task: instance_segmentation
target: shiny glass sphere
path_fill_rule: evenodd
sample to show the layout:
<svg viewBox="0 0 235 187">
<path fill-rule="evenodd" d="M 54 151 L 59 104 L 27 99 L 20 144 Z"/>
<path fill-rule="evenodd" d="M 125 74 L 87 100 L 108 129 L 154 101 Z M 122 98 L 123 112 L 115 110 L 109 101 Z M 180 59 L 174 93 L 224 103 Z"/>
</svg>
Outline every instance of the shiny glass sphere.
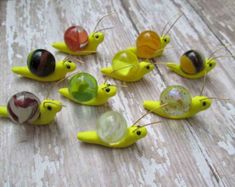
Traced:
<svg viewBox="0 0 235 187">
<path fill-rule="evenodd" d="M 28 55 L 27 62 L 28 70 L 29 68 L 30 72 L 40 77 L 45 77 L 51 74 L 55 71 L 56 61 L 53 55 L 48 51 L 44 49 L 37 49 L 33 51 Z"/>
<path fill-rule="evenodd" d="M 123 116 L 119 113 L 114 111 L 109 111 L 101 115 L 101 116 L 97 121 L 97 133 L 101 140 L 105 142 L 106 143 L 111 144 L 119 142 L 126 134 L 127 132 L 127 125 L 126 121 Z"/>
<path fill-rule="evenodd" d="M 76 25 L 77 26 L 72 26 L 67 29 L 64 34 L 64 40 L 68 48 L 72 51 L 78 51 L 83 48 L 88 44 L 88 35 L 86 31 L 83 27 Z"/>
<path fill-rule="evenodd" d="M 161 105 L 166 104 L 168 105 L 162 107 L 162 110 L 169 115 L 174 116 L 182 115 L 183 114 L 189 110 L 191 106 L 192 100 L 191 96 L 188 90 L 182 86 L 174 85 L 175 86 L 170 86 L 168 87 L 161 93 L 160 98 Z"/>
<path fill-rule="evenodd" d="M 200 52 L 194 50 L 191 50 L 187 51 L 181 56 L 180 61 L 180 66 L 181 70 L 187 74 L 195 74 L 203 70 L 205 66 L 204 64 L 205 58 Z"/>
<path fill-rule="evenodd" d="M 136 41 L 137 51 L 137 56 L 141 58 L 153 58 L 155 55 L 156 51 L 160 50 L 161 46 L 161 41 L 159 36 L 156 32 L 148 30 L 143 32 L 141 32 Z"/>
<path fill-rule="evenodd" d="M 17 93 L 10 98 L 7 105 L 7 109 L 9 114 L 10 119 L 15 122 L 18 123 L 22 124 L 23 123 L 30 123 L 34 121 L 39 117 L 40 113 L 39 107 L 40 103 L 40 100 L 33 94 L 32 93 L 23 91 L 24 92 L 21 92 Z"/>
<path fill-rule="evenodd" d="M 97 96 L 98 86 L 96 79 L 91 75 L 87 73 L 82 72 L 75 75 L 69 80 L 69 84 L 68 88 L 69 92 L 73 97 L 73 98 L 79 102 L 85 102 L 90 100 L 96 97 Z"/>
</svg>

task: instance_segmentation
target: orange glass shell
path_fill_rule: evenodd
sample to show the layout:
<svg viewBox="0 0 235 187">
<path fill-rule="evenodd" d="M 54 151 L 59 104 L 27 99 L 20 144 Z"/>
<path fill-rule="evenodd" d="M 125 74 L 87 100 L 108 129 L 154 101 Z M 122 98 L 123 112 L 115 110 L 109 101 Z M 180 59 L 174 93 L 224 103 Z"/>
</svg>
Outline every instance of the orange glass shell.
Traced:
<svg viewBox="0 0 235 187">
<path fill-rule="evenodd" d="M 158 50 L 160 50 L 161 46 L 161 41 L 159 36 L 156 32 L 147 30 L 141 33 L 140 34 L 137 39 L 136 41 L 137 51 L 137 56 L 140 58 L 153 58 Z"/>
<path fill-rule="evenodd" d="M 86 31 L 83 27 L 79 26 L 71 26 L 65 31 L 64 36 L 64 40 L 68 48 L 72 51 L 78 51 L 83 48 L 88 44 L 88 35 Z"/>
</svg>

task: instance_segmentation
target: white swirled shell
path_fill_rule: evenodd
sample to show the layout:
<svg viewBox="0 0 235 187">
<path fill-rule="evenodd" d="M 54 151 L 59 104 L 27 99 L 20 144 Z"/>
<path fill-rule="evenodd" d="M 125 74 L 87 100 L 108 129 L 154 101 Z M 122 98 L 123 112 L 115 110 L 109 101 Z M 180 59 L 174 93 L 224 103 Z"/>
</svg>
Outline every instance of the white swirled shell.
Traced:
<svg viewBox="0 0 235 187">
<path fill-rule="evenodd" d="M 10 118 L 13 122 L 22 124 L 23 123 L 30 123 L 34 121 L 39 117 L 40 113 L 39 107 L 40 103 L 40 100 L 33 94 L 32 93 L 23 91 L 23 92 L 16 93 L 16 94 L 12 96 L 8 102 L 7 107 L 7 108 L 9 115 Z"/>
<path fill-rule="evenodd" d="M 109 111 L 105 113 L 101 115 L 101 116 L 97 121 L 97 133 L 101 140 L 109 144 L 117 143 L 118 142 L 126 135 L 127 131 L 127 125 L 126 121 L 120 113 L 113 111 Z"/>
</svg>

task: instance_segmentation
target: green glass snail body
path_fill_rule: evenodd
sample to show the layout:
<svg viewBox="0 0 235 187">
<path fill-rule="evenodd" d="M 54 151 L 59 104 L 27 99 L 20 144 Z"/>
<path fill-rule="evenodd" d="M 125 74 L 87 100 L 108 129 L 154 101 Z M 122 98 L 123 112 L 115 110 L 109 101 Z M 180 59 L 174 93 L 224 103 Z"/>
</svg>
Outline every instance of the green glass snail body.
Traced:
<svg viewBox="0 0 235 187">
<path fill-rule="evenodd" d="M 116 86 L 106 83 L 105 83 L 98 85 L 97 81 L 91 74 L 83 72 L 81 72 L 74 75 L 70 78 L 68 88 L 61 88 L 59 91 L 60 94 L 75 102 L 80 104 L 87 105 L 96 106 L 105 104 L 108 100 L 110 98 L 116 95 L 117 91 L 117 90 Z"/>
<path fill-rule="evenodd" d="M 108 111 L 102 115 L 101 116 L 97 121 L 97 126 L 96 131 L 90 131 L 78 132 L 77 137 L 80 141 L 87 143 L 100 145 L 111 148 L 125 148 L 130 146 L 137 142 L 139 140 L 143 138 L 147 135 L 147 130 L 145 127 L 135 126 L 127 127 L 127 125 L 126 121 L 120 113 L 112 111 Z"/>
<path fill-rule="evenodd" d="M 180 64 L 172 63 L 168 63 L 166 64 L 169 69 L 179 75 L 185 78 L 193 79 L 197 79 L 202 77 L 204 76 L 213 69 L 216 65 L 216 60 L 212 58 L 210 58 L 206 59 L 201 53 L 195 50 L 188 50 L 190 51 L 186 51 L 181 57 L 180 60 Z"/>
<path fill-rule="evenodd" d="M 159 101 L 155 101 L 147 100 L 143 102 L 143 104 L 144 108 L 162 117 L 168 118 L 171 119 L 183 119 L 192 117 L 198 113 L 207 109 L 210 107 L 212 102 L 211 99 L 205 96 L 199 96 L 191 97 L 190 93 L 187 89 L 182 86 L 178 85 L 174 85 L 166 88 L 161 94 L 160 99 Z"/>
<path fill-rule="evenodd" d="M 7 106 L 0 106 L 0 115 L 1 117 L 10 118 L 14 123 L 21 124 L 43 125 L 46 125 L 51 123 L 54 119 L 57 113 L 61 111 L 62 107 L 62 103 L 59 101 L 54 100 L 50 99 L 46 99 L 41 102 L 40 102 L 39 98 L 32 93 L 24 91 L 15 94 L 10 98 L 7 104 Z"/>
<path fill-rule="evenodd" d="M 29 53 L 27 61 L 27 66 L 23 67 L 19 66 L 21 67 L 16 66 L 12 68 L 12 71 L 17 74 L 27 78 L 43 82 L 50 82 L 57 81 L 64 78 L 65 77 L 67 73 L 74 71 L 76 68 L 76 64 L 73 62 L 68 60 L 64 60 L 57 62 L 56 61 L 53 55 L 48 51 L 44 49 L 37 49 Z"/>
</svg>

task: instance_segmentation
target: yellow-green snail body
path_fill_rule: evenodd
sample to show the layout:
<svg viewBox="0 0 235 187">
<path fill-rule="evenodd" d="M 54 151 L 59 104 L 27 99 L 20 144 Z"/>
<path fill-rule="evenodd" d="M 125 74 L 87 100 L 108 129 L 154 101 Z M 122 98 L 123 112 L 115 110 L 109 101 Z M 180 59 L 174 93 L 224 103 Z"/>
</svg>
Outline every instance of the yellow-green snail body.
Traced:
<svg viewBox="0 0 235 187">
<path fill-rule="evenodd" d="M 47 125 L 54 121 L 54 119 L 57 113 L 61 111 L 62 107 L 62 103 L 59 101 L 50 99 L 46 99 L 41 102 L 40 102 L 39 98 L 32 93 L 24 91 L 16 93 L 12 96 L 8 102 L 7 106 L 0 106 L 0 117 L 10 118 L 13 122 L 20 124 L 26 124 L 24 123 L 35 125 Z"/>
<path fill-rule="evenodd" d="M 37 49 L 29 53 L 27 61 L 27 66 L 22 67 L 20 66 L 13 67 L 12 70 L 14 73 L 27 78 L 43 82 L 50 82 L 57 81 L 63 79 L 66 75 L 66 74 L 75 70 L 77 65 L 73 62 L 69 60 L 64 60 L 57 62 L 56 61 L 54 56 L 48 51 L 44 49 Z"/>
<path fill-rule="evenodd" d="M 169 69 L 174 72 L 183 77 L 191 79 L 196 79 L 200 78 L 204 76 L 213 69 L 216 65 L 216 60 L 212 57 L 205 59 L 203 55 L 199 52 L 195 50 L 188 50 L 190 51 L 186 51 L 180 58 L 180 64 L 172 63 L 168 63 L 166 64 Z"/>
<path fill-rule="evenodd" d="M 87 105 L 96 106 L 105 104 L 110 98 L 116 95 L 117 91 L 117 87 L 114 85 L 109 84 L 105 82 L 105 83 L 98 85 L 97 81 L 91 74 L 83 72 L 81 72 L 74 75 L 69 79 L 69 83 L 68 88 L 61 88 L 59 91 L 60 94 L 73 101 L 80 104 Z"/>
<path fill-rule="evenodd" d="M 141 118 L 142 119 L 146 114 L 145 114 L 135 122 L 132 126 L 128 127 L 127 128 L 127 123 L 123 116 L 119 113 L 114 111 L 109 111 L 105 113 L 101 115 L 101 116 L 97 121 L 97 126 L 96 131 L 90 131 L 78 132 L 77 137 L 80 141 L 91 144 L 96 144 L 111 148 L 125 148 L 130 146 L 134 144 L 139 140 L 143 138 L 147 135 L 147 131 L 146 126 L 149 125 L 156 123 L 160 123 L 158 122 L 150 123 L 143 125 L 137 125 L 137 124 Z"/>
<path fill-rule="evenodd" d="M 190 93 L 187 89 L 182 86 L 178 85 L 172 85 L 174 86 L 169 86 L 165 89 L 163 91 L 160 96 L 160 100 L 158 101 L 154 101 L 148 100 L 143 103 L 144 108 L 162 117 L 168 118 L 171 119 L 183 119 L 192 117 L 198 113 L 207 109 L 211 106 L 212 101 L 211 98 L 204 96 L 199 96 L 191 97 Z"/>
</svg>

